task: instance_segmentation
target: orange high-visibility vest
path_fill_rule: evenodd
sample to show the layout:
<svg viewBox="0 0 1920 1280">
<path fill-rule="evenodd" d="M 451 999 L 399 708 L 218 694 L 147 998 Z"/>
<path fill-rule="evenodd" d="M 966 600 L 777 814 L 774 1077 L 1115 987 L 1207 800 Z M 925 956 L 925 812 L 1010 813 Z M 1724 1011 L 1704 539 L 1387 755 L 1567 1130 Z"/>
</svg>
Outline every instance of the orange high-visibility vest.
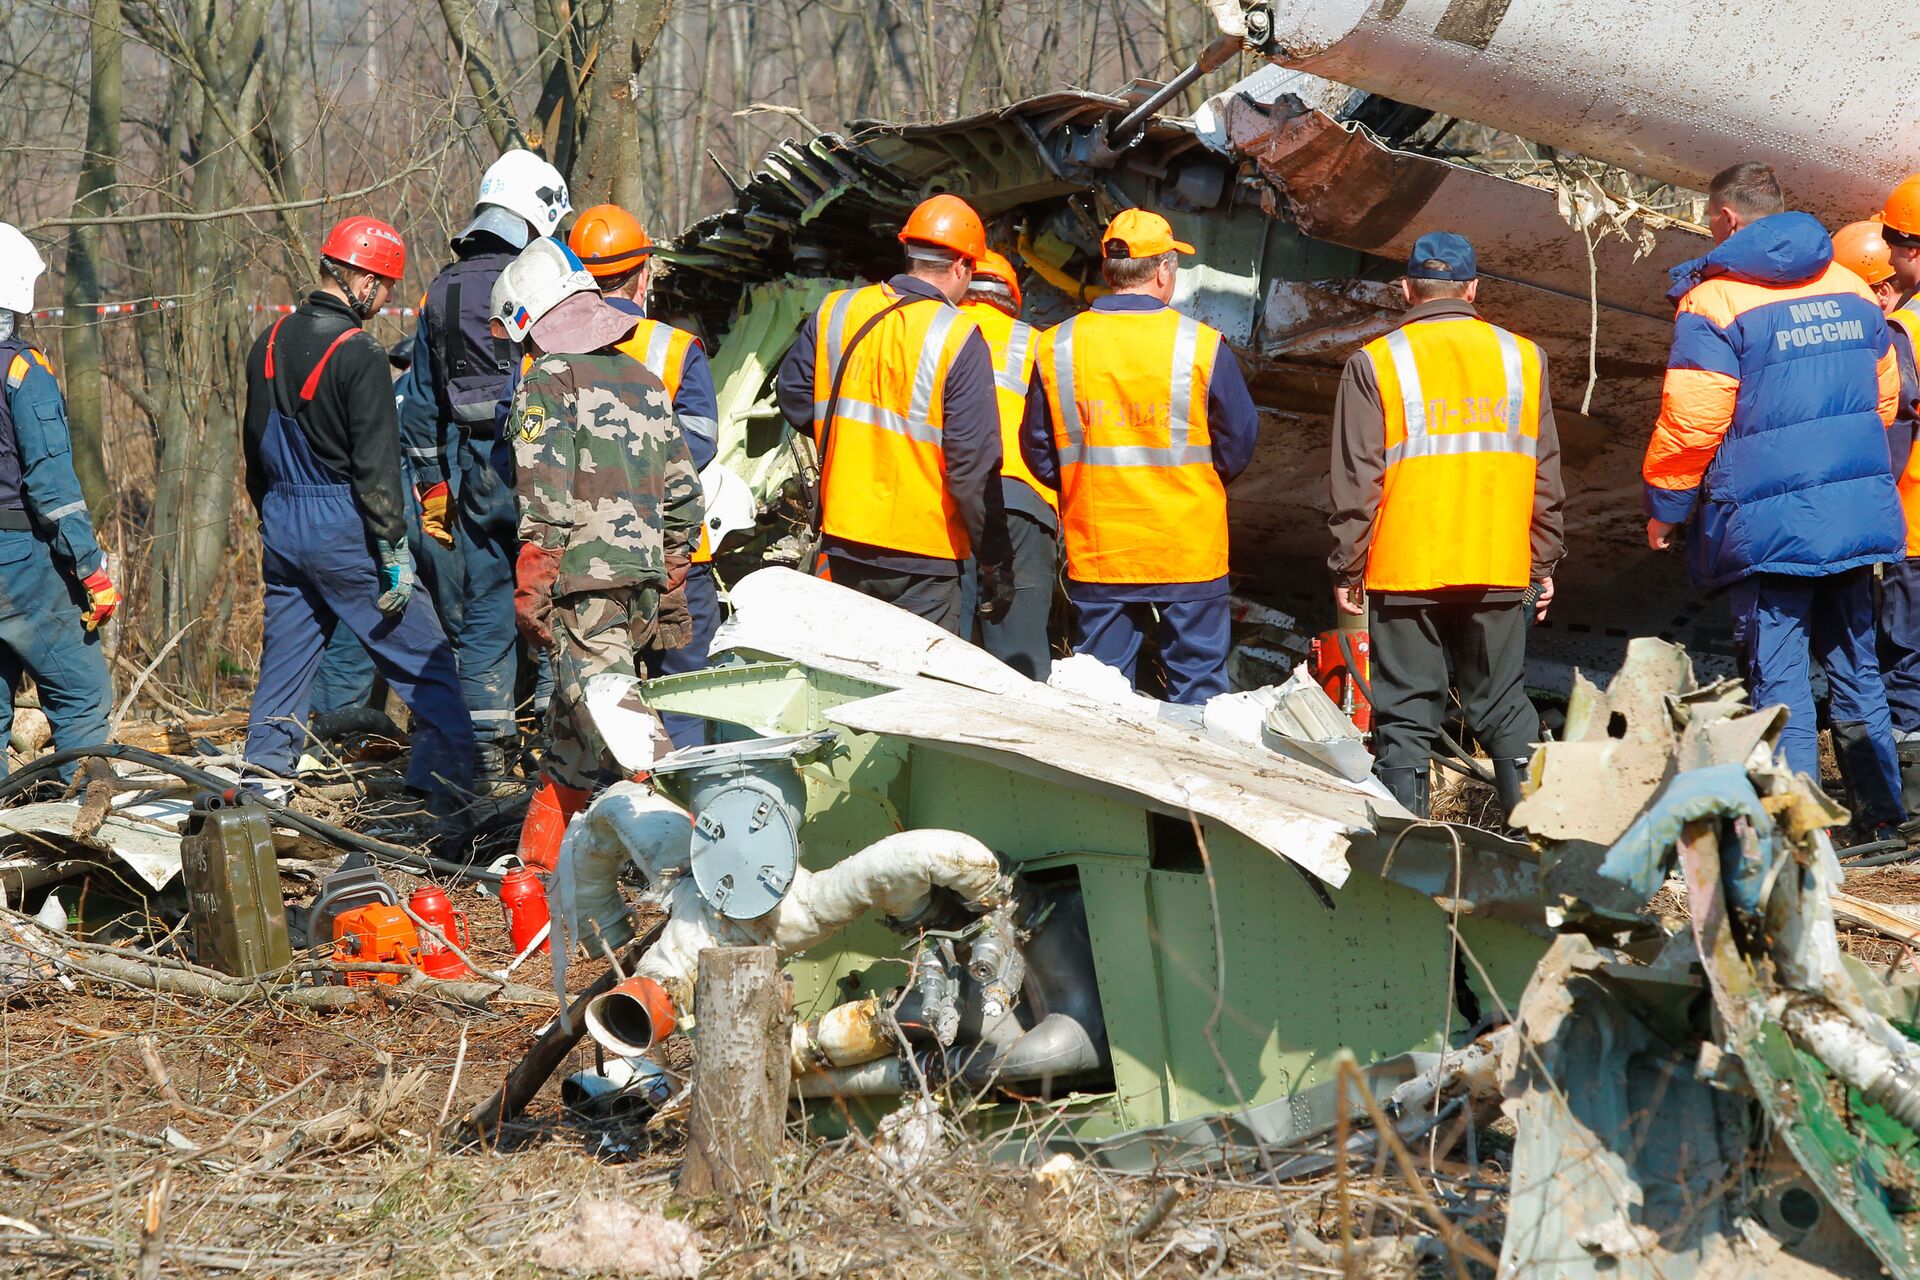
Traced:
<svg viewBox="0 0 1920 1280">
<path fill-rule="evenodd" d="M 1920 557 L 1920 455 L 1920 448 L 1910 452 L 1904 473 L 1895 479 L 1906 523 L 1906 554 L 1909 558 Z M 1906 335 L 1915 352 L 1916 361 L 1920 361 L 1920 313 L 1912 309 L 1913 299 L 1888 314 L 1888 320 Z M 1901 394 L 1905 396 L 1907 389 L 1903 376 Z"/>
<path fill-rule="evenodd" d="M 959 510 L 946 487 L 943 439 L 945 381 L 954 358 L 978 325 L 945 300 L 914 298 L 885 317 L 848 354 L 847 345 L 868 320 L 902 298 L 893 287 L 883 284 L 829 294 L 817 322 L 813 432 L 822 457 L 823 532 L 829 536 L 910 554 L 958 560 L 970 555 L 968 536 Z M 831 424 L 824 420 L 835 377 L 844 362 L 846 371 Z"/>
<path fill-rule="evenodd" d="M 1019 436 L 1037 358 L 1038 333 L 1031 327 L 987 302 L 963 303 L 962 310 L 976 321 L 988 345 L 994 369 L 1003 447 L 1003 475 L 1028 485 L 1057 513 L 1058 501 L 1055 491 L 1039 483 L 1021 453 Z"/>
<path fill-rule="evenodd" d="M 1169 308 L 1149 312 L 1085 311 L 1043 334 L 1038 369 L 1050 411 L 1059 466 L 1059 507 L 1070 578 L 1084 583 L 1183 583 L 1212 581 L 1228 573 L 1227 495 L 1215 468 L 1208 419 L 1208 389 L 1223 340 L 1215 330 Z"/>
<path fill-rule="evenodd" d="M 677 398 L 684 372 L 687 355 L 695 340 L 692 334 L 656 320 L 642 317 L 633 333 L 615 347 L 638 360 L 661 380 L 665 386 L 670 404 Z M 695 564 L 712 562 L 712 554 L 709 533 L 703 521 L 699 543 L 690 560 Z"/>
<path fill-rule="evenodd" d="M 1376 378 L 1385 418 L 1385 468 L 1365 577 L 1366 588 L 1375 591 L 1421 591 L 1452 587 L 1527 587 L 1531 573 L 1531 532 L 1536 486 L 1541 353 L 1534 343 L 1475 317 L 1440 317 L 1406 325 L 1363 347 Z"/>
</svg>

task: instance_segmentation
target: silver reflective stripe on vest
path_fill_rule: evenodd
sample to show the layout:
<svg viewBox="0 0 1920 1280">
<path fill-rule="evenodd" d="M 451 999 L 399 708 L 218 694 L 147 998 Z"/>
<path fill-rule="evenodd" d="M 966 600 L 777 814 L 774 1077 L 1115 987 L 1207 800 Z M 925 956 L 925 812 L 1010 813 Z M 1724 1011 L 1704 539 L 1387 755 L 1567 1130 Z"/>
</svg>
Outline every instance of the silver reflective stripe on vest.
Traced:
<svg viewBox="0 0 1920 1280">
<path fill-rule="evenodd" d="M 655 375 L 665 382 L 671 337 L 671 330 L 669 326 L 659 323 L 653 323 L 651 332 L 647 342 L 644 363 Z"/>
<path fill-rule="evenodd" d="M 845 319 L 856 290 L 842 291 L 833 301 L 826 312 L 826 347 L 828 363 L 824 379 L 816 373 L 816 397 L 814 415 L 816 423 L 823 419 L 827 408 L 827 397 L 822 391 L 829 393 L 841 364 Z"/>
<path fill-rule="evenodd" d="M 1496 407 L 1495 417 L 1506 421 L 1506 431 L 1435 432 L 1427 418 L 1427 409 L 1412 348 L 1403 328 L 1387 335 L 1387 344 L 1399 384 L 1406 431 L 1405 440 L 1385 450 L 1385 465 L 1390 467 L 1407 458 L 1463 455 L 1481 453 L 1505 453 L 1537 458 L 1538 438 L 1524 433 L 1525 389 L 1524 361 L 1517 336 L 1492 325 L 1500 351 L 1505 393 Z"/>
<path fill-rule="evenodd" d="M 893 432 L 919 443 L 940 445 L 940 432 L 930 424 L 933 402 L 940 389 L 940 368 L 945 345 L 956 322 L 962 319 L 957 308 L 943 303 L 922 342 L 912 385 L 909 412 L 906 416 L 888 408 L 867 403 L 848 393 L 844 388 L 834 416 L 836 421 L 855 422 Z M 827 314 L 829 359 L 826 379 L 820 380 L 816 374 L 816 386 L 831 389 L 833 379 L 838 375 L 845 321 L 853 295 L 851 290 L 834 303 Z M 815 399 L 815 421 L 823 419 L 828 409 L 825 397 Z"/>
<path fill-rule="evenodd" d="M 452 417 L 457 421 L 467 423 L 485 422 L 490 424 L 495 417 L 497 400 L 492 400 L 482 403 L 460 404 L 452 404 Z"/>
<path fill-rule="evenodd" d="M 1127 446 L 1087 445 L 1073 392 L 1073 319 L 1054 329 L 1050 358 L 1060 402 L 1067 444 L 1058 450 L 1058 464 L 1118 467 L 1173 467 L 1212 464 L 1211 446 L 1191 444 L 1191 411 L 1200 323 L 1181 315 L 1174 340 L 1170 374 L 1169 441 L 1166 446 L 1133 445 Z"/>
<path fill-rule="evenodd" d="M 1034 334 L 1032 327 L 1016 320 L 1012 328 L 1006 357 L 1001 367 L 995 371 L 996 386 L 1000 389 L 1024 397 L 1029 389 L 1029 376 L 1026 367 L 1027 356 Z"/>
</svg>

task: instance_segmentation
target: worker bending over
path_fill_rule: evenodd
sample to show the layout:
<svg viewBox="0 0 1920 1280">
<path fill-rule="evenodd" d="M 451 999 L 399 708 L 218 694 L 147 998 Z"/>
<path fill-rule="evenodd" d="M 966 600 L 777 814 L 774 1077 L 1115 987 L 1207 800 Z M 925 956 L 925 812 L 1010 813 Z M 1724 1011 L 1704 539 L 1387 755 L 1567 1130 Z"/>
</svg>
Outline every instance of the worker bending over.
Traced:
<svg viewBox="0 0 1920 1280">
<path fill-rule="evenodd" d="M 831 579 L 963 635 L 961 565 L 971 553 L 978 564 L 982 617 L 1001 618 L 1013 598 L 1011 558 L 1000 483 L 1001 445 L 991 357 L 975 321 L 957 308 L 987 247 L 978 213 L 956 196 L 938 195 L 915 208 L 898 237 L 907 249 L 908 270 L 881 284 L 834 292 L 802 325 L 777 374 L 776 394 L 783 416 L 796 430 L 811 429 L 820 458 L 821 525 Z"/>
<path fill-rule="evenodd" d="M 1906 528 L 1889 463 L 1886 429 L 1896 418 L 1900 378 L 1886 321 L 1866 284 L 1834 260 L 1828 233 L 1810 214 L 1791 212 L 1770 166 L 1749 162 L 1728 167 L 1712 180 L 1707 207 L 1715 249 L 1672 270 L 1678 311 L 1661 409 L 1643 463 L 1649 546 L 1666 549 L 1678 525 L 1689 524 L 1685 557 L 1691 579 L 1701 589 L 1725 588 L 1755 705 L 1786 704 L 1791 715 L 1778 743 L 1789 767 L 1817 782 L 1820 770 L 1809 655 L 1817 653 L 1828 674 L 1833 742 L 1860 828 L 1872 833 L 1902 821 L 1894 743 L 1875 645 L 1872 564 L 1905 558 Z"/>
<path fill-rule="evenodd" d="M 1001 487 L 1012 555 L 1012 602 L 1003 616 L 978 620 L 981 647 L 1029 678 L 1045 682 L 1051 669 L 1049 622 L 1059 561 L 1057 501 L 1053 489 L 1036 481 L 1020 450 L 1019 435 L 1037 358 L 1037 331 L 1018 319 L 1023 302 L 1014 265 L 1001 254 L 989 249 L 977 264 L 961 310 L 976 322 L 988 345 L 993 367 L 1002 446 Z"/>
<path fill-rule="evenodd" d="M 686 442 L 696 471 L 704 471 L 717 454 L 717 399 L 709 363 L 700 342 L 691 333 L 647 317 L 646 306 L 652 274 L 653 242 L 637 218 L 621 207 L 604 203 L 580 213 L 569 235 L 569 246 L 595 278 L 609 306 L 637 320 L 634 332 L 617 347 L 642 363 L 665 385 L 676 422 Z M 682 590 L 663 599 L 662 627 L 676 644 L 649 644 L 642 655 L 647 676 L 701 671 L 710 665 L 709 649 L 721 620 L 719 597 L 712 570 L 712 547 L 704 522 Z M 667 713 L 662 719 L 675 748 L 702 745 L 707 740 L 707 720 L 694 716 Z M 675 620 L 665 616 L 677 611 L 685 615 Z"/>
<path fill-rule="evenodd" d="M 664 384 L 646 366 L 617 348 L 635 329 L 637 318 L 608 304 L 575 254 L 556 240 L 536 240 L 500 274 L 491 299 L 494 322 L 534 358 L 518 387 L 508 421 L 514 448 L 520 538 L 514 606 L 526 642 L 549 652 L 555 681 L 547 716 L 548 749 L 541 785 L 547 801 L 531 805 L 521 833 L 520 857 L 529 864 L 552 870 L 568 817 L 582 807 L 602 773 L 614 763 L 586 708 L 588 685 L 600 676 L 639 677 L 638 654 L 658 638 L 661 598 L 683 584 L 700 525 L 701 490 L 685 440 L 676 426 Z"/>
<path fill-rule="evenodd" d="M 63 396 L 47 357 L 21 331 L 33 308 L 36 281 L 46 266 L 33 244 L 14 226 L 0 222 L 0 371 L 4 371 L 5 391 L 0 400 L 0 745 L 11 735 L 15 695 L 23 674 L 32 674 L 58 751 L 106 743 L 111 684 L 98 629 L 114 614 L 119 598 L 96 540 L 74 467 Z M 0 748 L 0 777 L 7 771 L 6 752 Z"/>
<path fill-rule="evenodd" d="M 552 234 L 571 206 L 567 186 L 557 169 L 528 150 L 510 150 L 489 167 L 482 180 L 471 220 L 451 241 L 457 259 L 434 278 L 422 303 L 410 367 L 395 389 L 400 401 L 400 427 L 421 508 L 421 526 L 427 538 L 423 574 L 455 652 L 464 697 L 478 736 L 482 774 L 504 775 L 517 741 L 515 698 L 518 653 L 512 604 L 515 512 L 512 490 L 491 465 L 497 401 L 519 355 L 512 343 L 494 336 L 489 327 L 490 291 L 503 268 L 533 239 Z"/>
<path fill-rule="evenodd" d="M 1832 236 L 1835 261 L 1859 275 L 1887 316 L 1901 387 L 1895 420 L 1888 430 L 1889 461 L 1900 494 L 1907 531 L 1906 557 L 1881 568 L 1877 648 L 1902 777 L 1902 806 L 1909 814 L 1920 810 L 1920 559 L 1920 487 L 1903 479 L 1911 463 L 1920 401 L 1920 368 L 1916 367 L 1913 336 L 1920 319 L 1901 306 L 1904 293 L 1880 221 L 1850 223 Z M 1913 195 L 1920 204 L 1920 180 Z"/>
<path fill-rule="evenodd" d="M 413 743 L 406 782 L 445 814 L 471 786 L 474 763 L 473 725 L 461 697 L 452 650 L 432 607 L 414 591 L 393 393 L 385 350 L 360 325 L 385 305 L 405 266 L 405 246 L 391 225 L 356 216 L 335 225 L 319 247 L 323 284 L 257 339 L 249 356 L 244 440 L 248 492 L 260 521 L 265 588 L 260 673 L 249 719 L 245 759 L 272 775 L 290 774 L 305 733 L 313 681 L 329 637 L 342 622 L 353 630 L 412 714 Z"/>
<path fill-rule="evenodd" d="M 1478 318 L 1478 269 L 1471 243 L 1453 232 L 1432 232 L 1415 241 L 1400 288 L 1409 307 L 1400 326 L 1348 359 L 1336 394 L 1331 475 L 1333 552 L 1329 560 L 1341 612 L 1370 616 L 1369 633 L 1377 777 L 1417 817 L 1429 816 L 1430 761 L 1445 719 L 1450 670 L 1469 728 L 1492 760 L 1496 790 L 1505 813 L 1519 803 L 1527 759 L 1540 735 L 1539 718 L 1523 687 L 1528 616 L 1544 617 L 1553 595 L 1553 573 L 1563 553 L 1563 486 L 1545 353 L 1533 342 Z"/>
<path fill-rule="evenodd" d="M 1057 490 L 1067 563 L 1067 594 L 1073 607 L 1072 648 L 1119 670 L 1134 684 L 1145 631 L 1156 614 L 1167 700 L 1196 704 L 1227 690 L 1229 542 L 1225 486 L 1251 463 L 1259 422 L 1239 364 L 1217 331 L 1172 309 L 1179 255 L 1193 252 L 1158 214 L 1131 208 L 1115 217 L 1102 238 L 1103 274 L 1113 292 L 1043 335 L 1022 429 L 1024 457 L 1039 483 Z"/>
</svg>

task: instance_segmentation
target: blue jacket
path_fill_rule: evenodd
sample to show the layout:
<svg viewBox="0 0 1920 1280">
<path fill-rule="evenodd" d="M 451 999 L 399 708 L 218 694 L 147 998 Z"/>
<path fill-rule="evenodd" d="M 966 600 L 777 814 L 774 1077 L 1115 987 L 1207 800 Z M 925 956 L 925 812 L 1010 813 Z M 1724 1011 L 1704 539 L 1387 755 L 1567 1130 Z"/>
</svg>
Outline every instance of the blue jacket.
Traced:
<svg viewBox="0 0 1920 1280">
<path fill-rule="evenodd" d="M 1648 514 L 1673 524 L 1694 519 L 1686 554 L 1695 585 L 1714 588 L 1757 572 L 1817 577 L 1905 556 L 1905 526 L 1889 463 L 1886 428 L 1893 421 L 1899 394 L 1899 371 L 1882 311 L 1858 276 L 1833 262 L 1828 232 L 1809 214 L 1789 211 L 1752 222 L 1706 255 L 1672 269 L 1678 311 L 1660 415 L 1642 465 Z"/>
<path fill-rule="evenodd" d="M 13 544 L 39 542 L 49 547 L 58 563 L 83 580 L 103 565 L 104 557 L 98 545 L 71 457 L 71 444 L 63 396 L 45 357 L 35 348 L 23 343 L 6 363 L 3 413 L 16 442 L 20 498 L 35 527 L 33 531 L 0 531 L 0 541 L 10 549 L 0 559 L 14 560 Z"/>
</svg>

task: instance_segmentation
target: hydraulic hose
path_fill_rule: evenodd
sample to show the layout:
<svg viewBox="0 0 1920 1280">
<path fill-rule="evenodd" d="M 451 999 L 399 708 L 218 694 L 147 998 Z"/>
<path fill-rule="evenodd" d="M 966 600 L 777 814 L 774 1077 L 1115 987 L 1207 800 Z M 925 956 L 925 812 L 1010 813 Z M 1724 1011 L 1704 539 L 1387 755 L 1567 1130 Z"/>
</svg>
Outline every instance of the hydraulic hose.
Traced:
<svg viewBox="0 0 1920 1280">
<path fill-rule="evenodd" d="M 1490 787 L 1496 783 L 1491 769 L 1477 761 L 1443 726 L 1438 729 L 1439 742 L 1457 759 L 1458 763 L 1441 756 L 1434 757 L 1443 766 Z M 1337 630 L 1336 637 L 1349 672 L 1360 688 L 1370 706 L 1377 706 L 1367 677 L 1363 675 L 1349 632 Z"/>
<path fill-rule="evenodd" d="M 257 794 L 250 796 L 284 825 L 326 842 L 364 852 L 374 860 L 418 873 L 435 872 L 443 875 L 496 883 L 503 878 L 500 873 L 415 852 L 401 846 L 382 841 L 300 812 L 285 803 Z M 89 758 L 124 760 L 163 772 L 220 795 L 240 790 L 236 782 L 165 755 L 121 743 L 63 749 L 39 758 L 0 781 L 0 803 L 4 803 L 72 762 Z"/>
</svg>

